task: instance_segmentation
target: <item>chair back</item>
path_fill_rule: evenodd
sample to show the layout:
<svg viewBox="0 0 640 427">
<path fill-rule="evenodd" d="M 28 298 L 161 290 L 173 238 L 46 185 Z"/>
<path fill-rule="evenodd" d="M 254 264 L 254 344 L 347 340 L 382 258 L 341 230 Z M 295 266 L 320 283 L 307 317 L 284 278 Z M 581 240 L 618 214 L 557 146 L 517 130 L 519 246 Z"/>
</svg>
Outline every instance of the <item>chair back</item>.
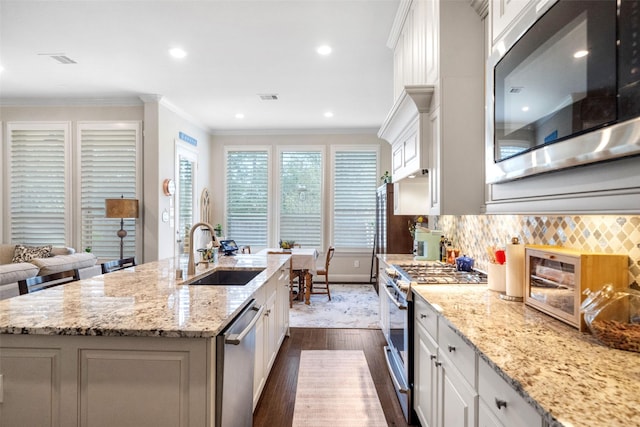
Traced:
<svg viewBox="0 0 640 427">
<path fill-rule="evenodd" d="M 131 258 L 126 258 L 109 261 L 102 264 L 102 274 L 104 274 L 116 271 L 135 266 L 136 264 L 135 257 L 129 257 Z"/>
<path fill-rule="evenodd" d="M 78 280 L 79 278 L 79 273 L 77 269 L 73 269 L 53 274 L 33 277 L 18 281 L 19 296 L 20 295 L 31 293 L 52 287 Z"/>
<path fill-rule="evenodd" d="M 335 249 L 333 246 L 330 246 L 327 251 L 325 262 L 325 270 L 328 271 L 330 263 L 334 255 Z"/>
</svg>

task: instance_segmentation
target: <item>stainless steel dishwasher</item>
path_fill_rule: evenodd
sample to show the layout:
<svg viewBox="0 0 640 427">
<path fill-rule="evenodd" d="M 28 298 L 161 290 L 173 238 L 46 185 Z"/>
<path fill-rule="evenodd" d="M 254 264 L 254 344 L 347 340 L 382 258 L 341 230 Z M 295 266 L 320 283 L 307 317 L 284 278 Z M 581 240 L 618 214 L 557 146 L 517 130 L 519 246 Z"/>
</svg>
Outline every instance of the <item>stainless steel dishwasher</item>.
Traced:
<svg viewBox="0 0 640 427">
<path fill-rule="evenodd" d="M 251 300 L 243 310 L 221 334 L 216 337 L 216 427 L 223 427 L 236 426 L 241 427 L 252 426 L 253 410 L 253 384 L 255 349 L 255 326 L 265 308 L 257 306 L 255 300 Z"/>
</svg>

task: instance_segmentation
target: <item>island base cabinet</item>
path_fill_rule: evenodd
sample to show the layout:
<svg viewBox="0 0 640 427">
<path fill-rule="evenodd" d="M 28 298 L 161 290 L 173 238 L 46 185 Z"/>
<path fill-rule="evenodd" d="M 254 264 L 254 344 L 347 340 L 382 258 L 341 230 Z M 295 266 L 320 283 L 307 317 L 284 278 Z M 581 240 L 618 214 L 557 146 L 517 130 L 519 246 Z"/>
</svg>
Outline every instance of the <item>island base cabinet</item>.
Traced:
<svg viewBox="0 0 640 427">
<path fill-rule="evenodd" d="M 90 427 L 111 426 L 162 427 L 213 426 L 215 407 L 215 340 L 202 338 L 124 337 L 13 335 L 3 335 L 0 350 L 0 373 L 2 380 L 2 392 L 0 396 L 0 426 L 23 426 Z"/>
<path fill-rule="evenodd" d="M 0 356 L 0 426 L 60 426 L 60 351 L 56 349 L 18 348 L 1 348 Z"/>
<path fill-rule="evenodd" d="M 189 396 L 188 372 L 189 366 L 189 352 L 122 351 L 106 350 L 81 350 L 80 355 L 80 417 L 82 426 L 103 427 L 133 425 L 137 426 L 150 425 L 159 427 L 182 426 L 189 426 L 189 412 L 188 408 Z"/>
</svg>

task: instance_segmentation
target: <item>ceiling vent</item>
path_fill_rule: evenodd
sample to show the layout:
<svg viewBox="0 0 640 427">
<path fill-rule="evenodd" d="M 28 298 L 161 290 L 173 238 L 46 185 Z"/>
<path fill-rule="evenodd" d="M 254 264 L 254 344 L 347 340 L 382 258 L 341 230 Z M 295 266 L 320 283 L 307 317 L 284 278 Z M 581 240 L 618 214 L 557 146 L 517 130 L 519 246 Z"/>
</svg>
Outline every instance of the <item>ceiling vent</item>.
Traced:
<svg viewBox="0 0 640 427">
<path fill-rule="evenodd" d="M 61 64 L 76 64 L 77 62 L 62 53 L 41 53 L 37 55 L 44 56 L 48 56 L 56 61 Z"/>
<path fill-rule="evenodd" d="M 509 92 L 513 94 L 517 94 L 521 93 L 524 88 L 522 87 L 516 87 L 514 86 L 510 88 Z"/>
<path fill-rule="evenodd" d="M 266 101 L 271 101 L 278 100 L 278 95 L 276 94 L 258 94 L 261 100 Z"/>
</svg>

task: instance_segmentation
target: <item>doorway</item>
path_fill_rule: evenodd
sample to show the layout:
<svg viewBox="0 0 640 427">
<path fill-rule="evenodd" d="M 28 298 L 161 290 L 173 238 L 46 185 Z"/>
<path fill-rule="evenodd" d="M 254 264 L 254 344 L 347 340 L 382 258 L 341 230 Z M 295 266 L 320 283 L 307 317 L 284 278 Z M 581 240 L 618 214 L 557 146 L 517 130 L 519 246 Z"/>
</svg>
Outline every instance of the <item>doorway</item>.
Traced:
<svg viewBox="0 0 640 427">
<path fill-rule="evenodd" d="M 175 195 L 176 225 L 176 246 L 175 251 L 177 256 L 188 254 L 192 247 L 193 243 L 189 241 L 189 232 L 194 222 L 194 212 L 197 205 L 197 201 L 195 190 L 197 187 L 197 149 L 185 144 L 180 141 L 176 141 L 176 191 Z"/>
</svg>

